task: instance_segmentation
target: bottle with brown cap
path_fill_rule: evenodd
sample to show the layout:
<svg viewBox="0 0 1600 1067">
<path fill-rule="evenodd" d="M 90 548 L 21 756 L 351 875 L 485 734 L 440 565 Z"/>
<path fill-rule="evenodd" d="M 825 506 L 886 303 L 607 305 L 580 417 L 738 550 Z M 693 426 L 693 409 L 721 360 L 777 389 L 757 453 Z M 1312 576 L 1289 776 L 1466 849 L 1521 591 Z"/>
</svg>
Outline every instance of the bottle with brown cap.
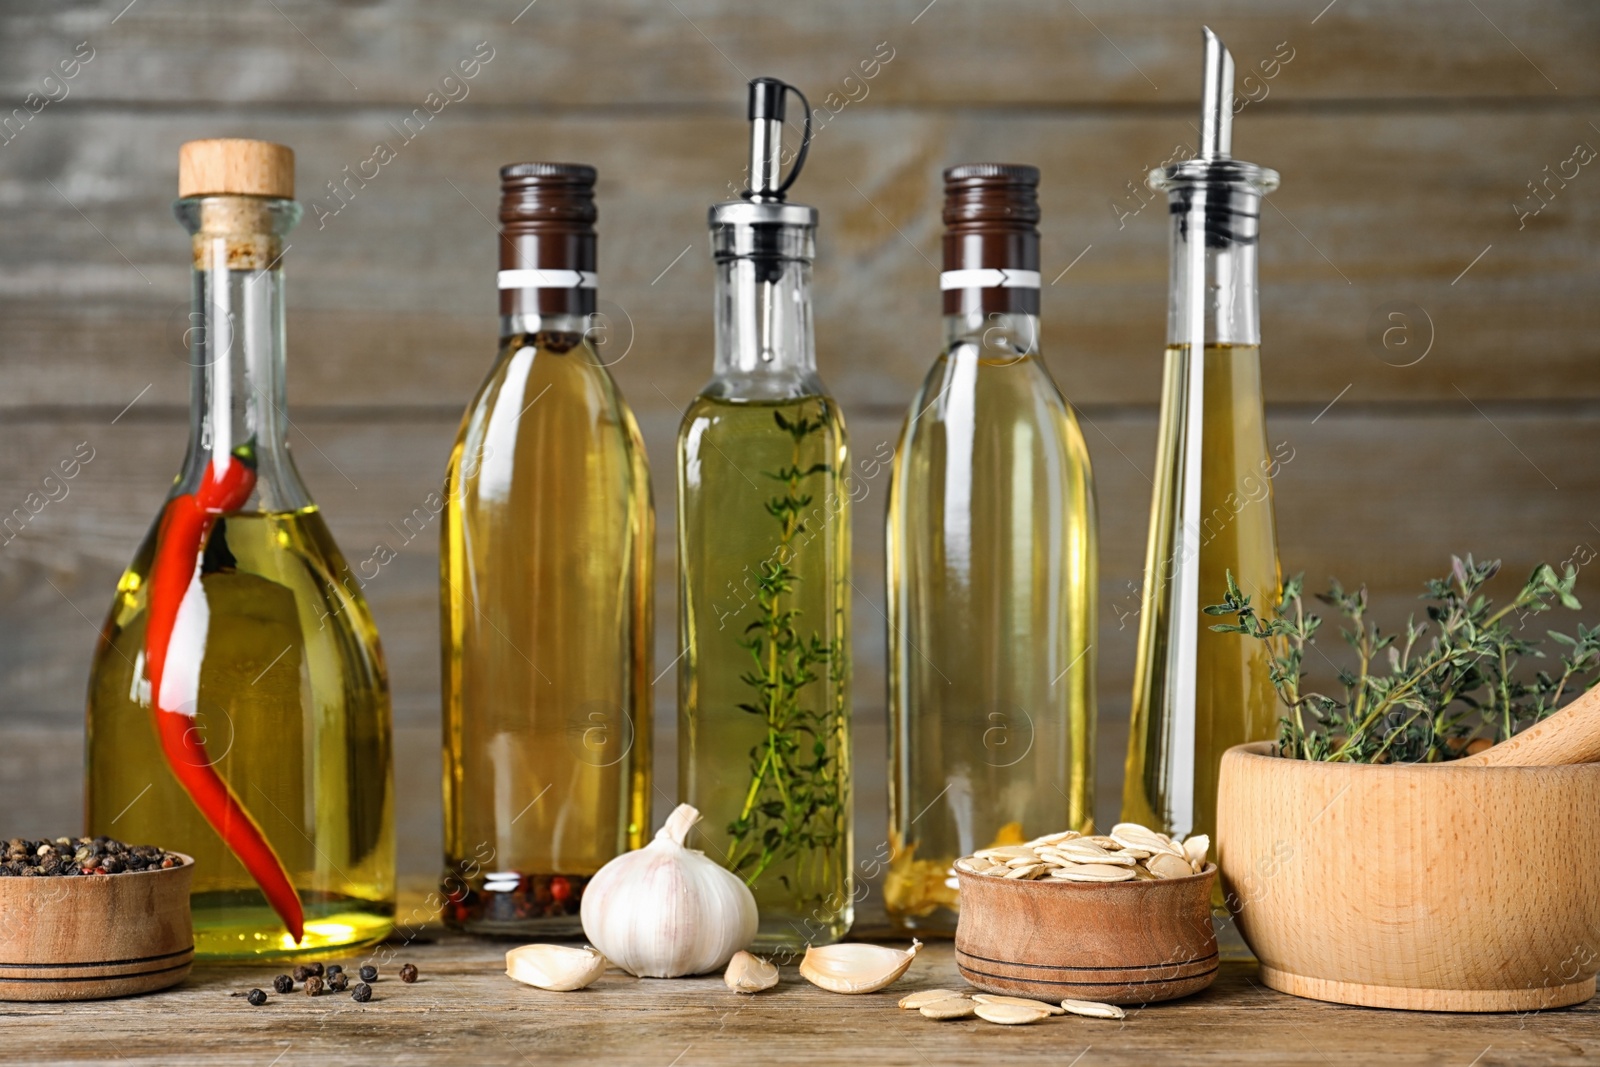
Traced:
<svg viewBox="0 0 1600 1067">
<path fill-rule="evenodd" d="M 679 660 L 679 800 L 702 811 L 698 845 L 747 881 L 760 909 L 759 947 L 786 948 L 837 941 L 852 918 L 849 660 L 850 551 L 847 438 L 839 408 L 817 375 L 813 345 L 810 282 L 817 212 L 784 196 L 802 168 L 809 141 L 809 107 L 801 96 L 805 133 L 786 176 L 781 172 L 785 97 L 793 88 L 766 78 L 750 82 L 751 185 L 742 198 L 709 209 L 715 272 L 716 346 L 712 378 L 686 410 L 678 437 Z"/>
<path fill-rule="evenodd" d="M 165 505 L 120 582 L 94 658 L 88 705 L 87 833 L 155 843 L 194 857 L 192 912 L 196 953 L 201 957 L 247 959 L 314 953 L 378 942 L 393 929 L 395 891 L 390 701 L 383 656 L 361 587 L 371 576 L 347 566 L 297 471 L 289 447 L 284 364 L 284 238 L 301 216 L 293 197 L 293 152 L 279 145 L 246 139 L 190 142 L 181 148 L 177 216 L 192 235 L 193 303 L 186 332 L 193 396 L 188 452 Z"/>
<path fill-rule="evenodd" d="M 465 413 L 447 469 L 441 542 L 441 624 L 444 727 L 445 919 L 475 932 L 523 936 L 581 936 L 579 905 L 587 881 L 608 859 L 644 843 L 650 810 L 653 505 L 645 450 L 634 418 L 607 367 L 624 357 L 627 340 L 610 334 L 597 312 L 595 168 L 572 163 L 521 163 L 502 167 L 499 354 Z"/>
<path fill-rule="evenodd" d="M 1096 513 L 1089 457 L 1076 418 L 1039 354 L 1039 171 L 1032 166 L 978 163 L 946 169 L 943 253 L 944 347 L 908 412 L 892 466 L 887 525 L 890 758 L 890 863 L 883 887 L 891 921 L 906 931 L 953 934 L 959 902 L 948 873 L 953 860 L 988 845 L 1009 844 L 1065 828 L 1087 831 L 1092 817 L 1095 693 Z"/>
</svg>

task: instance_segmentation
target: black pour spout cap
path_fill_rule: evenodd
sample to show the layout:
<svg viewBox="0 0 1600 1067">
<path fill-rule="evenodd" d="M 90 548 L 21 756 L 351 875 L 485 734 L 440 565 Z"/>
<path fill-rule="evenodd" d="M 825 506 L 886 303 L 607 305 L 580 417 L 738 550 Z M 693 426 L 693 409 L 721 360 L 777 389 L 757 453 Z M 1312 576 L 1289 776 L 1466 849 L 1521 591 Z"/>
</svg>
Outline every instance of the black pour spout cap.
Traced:
<svg viewBox="0 0 1600 1067">
<path fill-rule="evenodd" d="M 752 121 L 760 119 L 769 119 L 781 122 L 785 120 L 785 102 L 788 86 L 781 80 L 769 77 L 759 77 L 749 81 L 748 119 Z"/>
</svg>

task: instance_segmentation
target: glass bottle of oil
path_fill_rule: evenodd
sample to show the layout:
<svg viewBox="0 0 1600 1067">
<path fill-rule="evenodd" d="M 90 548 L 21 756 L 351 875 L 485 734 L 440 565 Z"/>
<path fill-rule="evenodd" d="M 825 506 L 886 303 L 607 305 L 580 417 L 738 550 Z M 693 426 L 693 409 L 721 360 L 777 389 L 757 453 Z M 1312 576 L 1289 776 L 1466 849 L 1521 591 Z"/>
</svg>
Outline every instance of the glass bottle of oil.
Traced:
<svg viewBox="0 0 1600 1067">
<path fill-rule="evenodd" d="M 953 934 L 959 905 L 950 864 L 984 845 L 1014 843 L 1062 828 L 1090 831 L 1094 783 L 1096 543 L 1095 498 L 1087 449 L 1074 416 L 1039 355 L 1038 170 L 1029 166 L 970 164 L 945 171 L 944 273 L 945 347 L 910 408 L 894 458 L 887 524 L 890 792 L 890 861 L 883 888 L 890 921 L 905 931 Z"/>
<path fill-rule="evenodd" d="M 845 933 L 853 916 L 849 722 L 849 502 L 842 484 L 849 453 L 843 419 L 815 372 L 810 291 L 816 210 L 783 200 L 803 161 L 804 143 L 787 180 L 780 182 L 778 162 L 785 84 L 758 78 L 750 85 L 753 128 L 751 189 L 742 200 L 712 206 L 710 217 L 716 273 L 716 346 L 713 378 L 686 411 L 678 437 L 680 639 L 684 650 L 679 667 L 679 799 L 703 812 L 698 846 L 748 880 L 761 912 L 757 945 L 771 949 L 834 941 Z"/>
<path fill-rule="evenodd" d="M 477 932 L 523 936 L 579 935 L 581 895 L 589 878 L 613 856 L 642 845 L 650 810 L 652 571 L 654 519 L 645 450 L 634 418 L 606 367 L 616 360 L 596 323 L 595 168 L 571 164 L 523 163 L 501 169 L 500 353 L 464 417 L 447 469 L 441 549 L 441 623 L 444 724 L 445 918 L 451 925 Z"/>
<path fill-rule="evenodd" d="M 378 942 L 392 930 L 395 892 L 390 702 L 383 657 L 358 576 L 351 573 L 296 471 L 285 435 L 283 238 L 301 215 L 293 197 L 293 153 L 280 145 L 229 140 L 190 142 L 182 149 L 177 216 L 192 234 L 193 310 L 190 319 L 193 397 L 189 451 L 164 508 L 122 577 L 94 657 L 88 702 L 86 832 L 160 845 L 194 856 L 192 923 L 199 957 L 244 959 L 318 952 Z M 239 490 L 223 503 L 215 490 L 228 484 Z"/>
<path fill-rule="evenodd" d="M 1276 603 L 1280 588 L 1271 482 L 1280 462 L 1268 449 L 1260 381 L 1256 258 L 1261 197 L 1277 187 L 1277 172 L 1231 158 L 1233 60 L 1208 29 L 1200 156 L 1151 172 L 1150 185 L 1171 199 L 1171 269 L 1165 374 L 1122 812 L 1124 818 L 1178 835 L 1213 834 L 1221 754 L 1230 746 L 1274 737 L 1277 712 L 1265 645 L 1233 641 L 1210 630 L 1201 607 L 1222 600 L 1229 570 L 1255 603 Z"/>
</svg>

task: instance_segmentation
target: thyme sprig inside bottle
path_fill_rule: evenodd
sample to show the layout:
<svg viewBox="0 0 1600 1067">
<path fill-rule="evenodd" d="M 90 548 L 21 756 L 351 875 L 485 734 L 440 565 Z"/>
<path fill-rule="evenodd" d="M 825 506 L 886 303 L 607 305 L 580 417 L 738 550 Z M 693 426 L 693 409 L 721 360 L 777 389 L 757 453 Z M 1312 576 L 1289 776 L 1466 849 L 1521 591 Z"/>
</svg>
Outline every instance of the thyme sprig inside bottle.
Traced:
<svg viewBox="0 0 1600 1067">
<path fill-rule="evenodd" d="M 759 78 L 750 85 L 751 183 L 743 199 L 712 206 L 710 219 L 717 279 L 714 376 L 686 411 L 678 441 L 680 634 L 685 652 L 679 667 L 679 799 L 706 814 L 698 830 L 705 852 L 746 878 L 762 915 L 757 945 L 771 948 L 834 941 L 848 929 L 852 912 L 849 747 L 849 504 L 840 482 L 849 460 L 844 420 L 815 372 L 809 274 L 817 219 L 816 209 L 784 201 L 805 160 L 808 132 L 786 177 L 779 162 L 787 85 Z"/>
</svg>

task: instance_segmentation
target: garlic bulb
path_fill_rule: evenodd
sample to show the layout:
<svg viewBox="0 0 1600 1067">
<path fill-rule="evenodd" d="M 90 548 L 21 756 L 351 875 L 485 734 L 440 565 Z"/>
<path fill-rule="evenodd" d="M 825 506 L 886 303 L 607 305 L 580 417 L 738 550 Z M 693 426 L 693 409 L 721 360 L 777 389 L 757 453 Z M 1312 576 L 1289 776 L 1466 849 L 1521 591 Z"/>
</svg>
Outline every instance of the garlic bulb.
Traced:
<svg viewBox="0 0 1600 1067">
<path fill-rule="evenodd" d="M 754 896 L 742 880 L 703 854 L 683 847 L 688 832 L 702 817 L 691 805 L 679 804 L 648 846 L 612 859 L 588 882 L 582 897 L 581 918 L 586 937 L 613 964 L 638 977 L 675 977 L 705 973 L 724 967 L 734 953 L 746 947 L 757 933 L 758 917 Z"/>
<path fill-rule="evenodd" d="M 507 975 L 518 981 L 551 991 L 574 991 L 592 984 L 606 970 L 607 962 L 603 955 L 593 949 L 550 944 L 531 944 L 507 951 Z"/>
<path fill-rule="evenodd" d="M 883 989 L 897 980 L 906 972 L 921 946 L 921 942 L 914 939 L 909 949 L 903 950 L 867 944 L 850 943 L 808 948 L 799 968 L 801 975 L 813 984 L 828 991 L 844 994 L 868 993 Z"/>
</svg>

